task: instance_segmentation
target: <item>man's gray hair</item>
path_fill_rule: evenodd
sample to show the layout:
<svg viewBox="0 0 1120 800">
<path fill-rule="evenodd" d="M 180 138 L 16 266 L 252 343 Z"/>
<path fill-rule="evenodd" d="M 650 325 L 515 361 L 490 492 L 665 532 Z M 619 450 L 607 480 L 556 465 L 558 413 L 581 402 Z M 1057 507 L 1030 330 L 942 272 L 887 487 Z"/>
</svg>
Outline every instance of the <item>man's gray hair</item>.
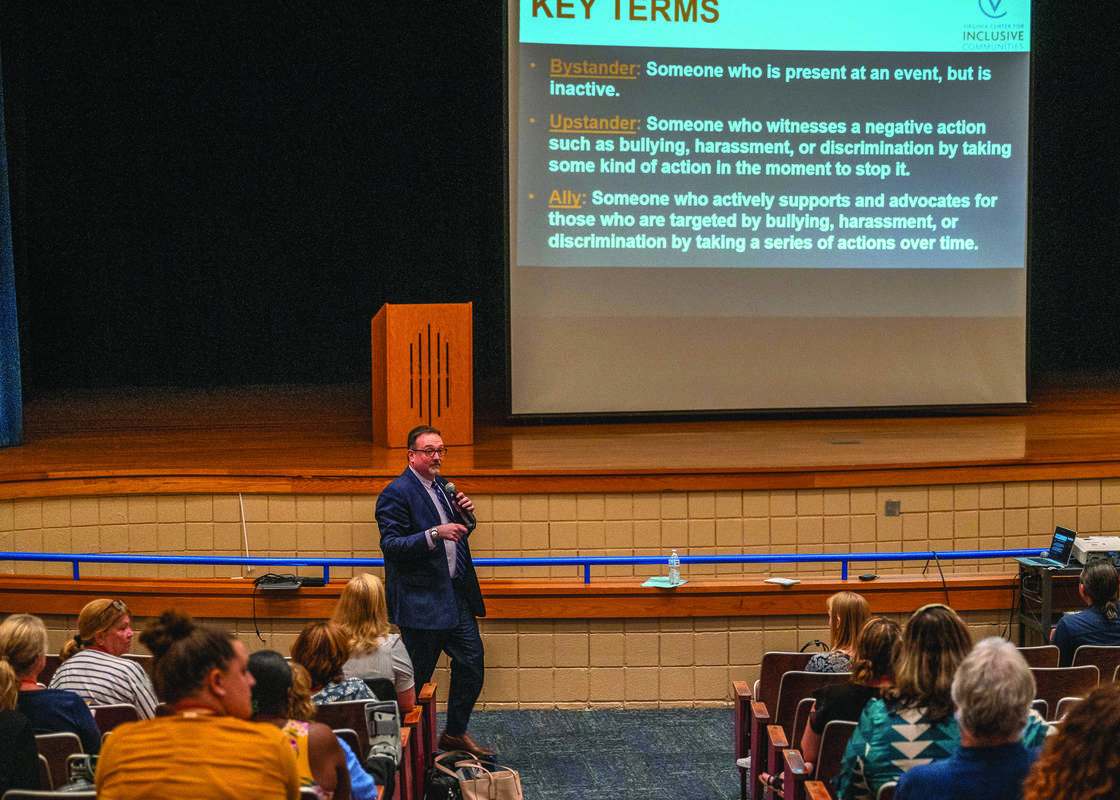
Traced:
<svg viewBox="0 0 1120 800">
<path fill-rule="evenodd" d="M 990 637 L 979 642 L 962 662 L 953 680 L 951 691 L 953 700 L 956 705 L 959 724 L 976 738 L 984 740 L 999 740 L 1022 735 L 1036 691 L 1035 681 L 1024 658 L 1012 644 L 998 637 Z"/>
</svg>

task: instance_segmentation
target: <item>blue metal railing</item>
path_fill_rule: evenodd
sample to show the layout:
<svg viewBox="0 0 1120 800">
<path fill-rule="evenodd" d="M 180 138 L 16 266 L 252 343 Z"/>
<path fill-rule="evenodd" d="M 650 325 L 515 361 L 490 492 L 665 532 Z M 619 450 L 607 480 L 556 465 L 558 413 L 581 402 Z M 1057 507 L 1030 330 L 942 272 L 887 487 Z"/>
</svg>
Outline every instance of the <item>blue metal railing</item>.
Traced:
<svg viewBox="0 0 1120 800">
<path fill-rule="evenodd" d="M 379 567 L 384 565 L 383 558 L 249 557 L 215 557 L 102 554 L 0 552 L 0 561 L 61 562 L 72 564 L 73 580 L 80 580 L 80 563 L 174 564 L 246 566 L 322 567 L 324 583 L 330 583 L 330 567 Z M 752 555 L 680 555 L 682 567 L 691 564 L 835 563 L 841 563 L 841 579 L 848 579 L 848 564 L 854 562 L 999 559 L 1038 556 L 1039 548 L 1029 549 L 939 551 L 927 551 L 894 553 L 786 554 Z M 601 557 L 579 556 L 558 557 L 473 558 L 476 567 L 583 566 L 585 584 L 591 584 L 591 567 L 596 566 L 647 565 L 667 566 L 668 556 Z"/>
</svg>

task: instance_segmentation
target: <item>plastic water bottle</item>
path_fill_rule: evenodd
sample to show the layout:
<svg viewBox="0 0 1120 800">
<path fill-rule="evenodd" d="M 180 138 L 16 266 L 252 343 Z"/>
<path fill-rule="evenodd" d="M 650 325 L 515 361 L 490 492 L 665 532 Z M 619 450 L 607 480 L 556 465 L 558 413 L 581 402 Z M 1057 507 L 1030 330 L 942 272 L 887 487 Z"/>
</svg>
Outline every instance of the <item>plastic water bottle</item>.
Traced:
<svg viewBox="0 0 1120 800">
<path fill-rule="evenodd" d="M 670 584 L 675 585 L 680 583 L 680 566 L 681 562 L 676 550 L 673 550 L 668 560 L 669 574 L 668 576 Z"/>
</svg>

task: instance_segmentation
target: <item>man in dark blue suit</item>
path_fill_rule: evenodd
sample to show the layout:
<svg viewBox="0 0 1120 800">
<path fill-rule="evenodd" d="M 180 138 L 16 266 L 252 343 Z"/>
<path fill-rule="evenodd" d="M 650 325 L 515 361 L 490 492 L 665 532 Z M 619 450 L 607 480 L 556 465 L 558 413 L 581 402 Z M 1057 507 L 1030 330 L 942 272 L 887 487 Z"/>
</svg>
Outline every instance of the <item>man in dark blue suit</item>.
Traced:
<svg viewBox="0 0 1120 800">
<path fill-rule="evenodd" d="M 446 652 L 452 661 L 446 727 L 438 742 L 442 750 L 466 750 L 481 758 L 492 757 L 494 752 L 478 744 L 467 731 L 470 716 L 484 683 L 484 652 L 477 621 L 486 612 L 467 540 L 474 523 L 472 501 L 461 492 L 449 498 L 445 480 L 439 476 L 445 449 L 438 430 L 420 425 L 408 435 L 408 467 L 380 493 L 376 507 L 381 549 L 385 560 L 385 590 L 390 621 L 397 625 L 412 662 L 417 687 L 429 682 L 441 653 Z"/>
</svg>

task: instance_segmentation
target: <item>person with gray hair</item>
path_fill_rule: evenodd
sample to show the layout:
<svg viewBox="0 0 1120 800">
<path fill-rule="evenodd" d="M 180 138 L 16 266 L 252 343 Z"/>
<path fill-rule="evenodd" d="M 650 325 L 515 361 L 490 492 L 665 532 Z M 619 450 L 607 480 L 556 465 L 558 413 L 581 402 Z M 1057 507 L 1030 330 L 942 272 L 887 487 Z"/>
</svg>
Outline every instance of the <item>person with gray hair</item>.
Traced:
<svg viewBox="0 0 1120 800">
<path fill-rule="evenodd" d="M 914 767 L 900 777 L 895 796 L 897 800 L 945 800 L 982 797 L 986 800 L 1019 800 L 1022 795 L 1022 785 L 1049 730 L 1031 706 L 1036 687 L 1028 665 L 1014 646 L 1001 638 L 991 637 L 978 643 L 960 665 L 952 683 L 951 692 L 960 733 L 961 748 L 948 758 Z"/>
</svg>

